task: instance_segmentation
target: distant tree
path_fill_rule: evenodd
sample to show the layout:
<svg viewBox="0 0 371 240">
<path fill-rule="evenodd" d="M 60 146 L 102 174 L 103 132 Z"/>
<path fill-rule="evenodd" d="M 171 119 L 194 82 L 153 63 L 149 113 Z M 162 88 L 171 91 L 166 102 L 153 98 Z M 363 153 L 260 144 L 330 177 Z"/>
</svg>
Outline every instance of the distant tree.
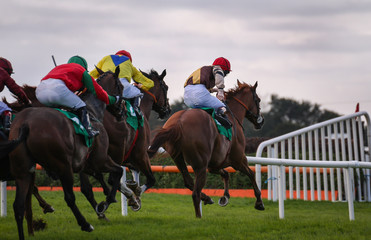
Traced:
<svg viewBox="0 0 371 240">
<path fill-rule="evenodd" d="M 332 111 L 324 110 L 320 110 L 320 105 L 316 104 L 311 104 L 310 102 L 306 101 L 299 102 L 295 100 L 287 98 L 280 98 L 276 95 L 272 95 L 270 104 L 270 110 L 266 112 L 262 113 L 265 119 L 265 123 L 263 127 L 260 131 L 253 131 L 253 126 L 245 120 L 245 135 L 251 137 L 274 137 L 285 134 L 292 131 L 324 121 L 329 119 L 334 118 L 340 115 Z"/>
</svg>

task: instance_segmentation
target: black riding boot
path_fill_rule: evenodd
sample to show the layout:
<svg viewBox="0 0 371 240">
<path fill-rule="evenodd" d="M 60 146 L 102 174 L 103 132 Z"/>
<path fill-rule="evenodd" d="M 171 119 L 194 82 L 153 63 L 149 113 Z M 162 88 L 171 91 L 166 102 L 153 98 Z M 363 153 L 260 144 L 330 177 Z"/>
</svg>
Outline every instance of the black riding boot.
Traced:
<svg viewBox="0 0 371 240">
<path fill-rule="evenodd" d="M 215 119 L 227 129 L 231 128 L 232 126 L 231 122 L 229 120 L 225 114 L 225 110 L 224 107 L 221 107 L 220 109 L 219 107 L 215 113 Z"/>
<path fill-rule="evenodd" d="M 133 107 L 136 114 L 138 118 L 142 118 L 143 116 L 143 114 L 140 109 L 140 103 L 142 96 L 139 96 L 132 98 L 131 101 Z"/>
<path fill-rule="evenodd" d="M 10 112 L 8 113 L 4 113 L 2 116 L 2 123 L 3 127 L 3 131 L 8 137 L 9 133 L 11 124 L 11 114 Z"/>
<path fill-rule="evenodd" d="M 86 106 L 85 106 L 76 110 L 76 112 L 81 122 L 81 123 L 86 130 L 90 138 L 91 138 L 99 134 L 99 131 L 92 129 L 91 124 L 90 126 L 90 121 L 89 116 L 87 111 Z"/>
</svg>

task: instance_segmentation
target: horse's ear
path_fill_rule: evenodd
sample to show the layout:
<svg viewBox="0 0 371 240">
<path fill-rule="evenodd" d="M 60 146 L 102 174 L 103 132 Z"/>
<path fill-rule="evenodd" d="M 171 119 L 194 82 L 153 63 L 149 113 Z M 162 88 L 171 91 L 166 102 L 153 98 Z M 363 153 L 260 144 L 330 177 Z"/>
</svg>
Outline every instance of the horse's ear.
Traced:
<svg viewBox="0 0 371 240">
<path fill-rule="evenodd" d="M 102 75 L 104 72 L 99 68 L 95 65 L 96 70 L 98 71 L 99 75 Z"/>
<path fill-rule="evenodd" d="M 166 75 L 166 69 L 165 68 L 160 76 L 162 80 Z"/>
<path fill-rule="evenodd" d="M 120 68 L 118 65 L 115 70 L 115 73 L 114 74 L 117 79 L 118 77 L 120 72 Z"/>
<path fill-rule="evenodd" d="M 257 88 L 258 84 L 258 82 L 256 81 L 253 87 L 255 90 Z"/>
<path fill-rule="evenodd" d="M 237 83 L 239 88 L 241 88 L 242 84 L 237 78 Z"/>
</svg>

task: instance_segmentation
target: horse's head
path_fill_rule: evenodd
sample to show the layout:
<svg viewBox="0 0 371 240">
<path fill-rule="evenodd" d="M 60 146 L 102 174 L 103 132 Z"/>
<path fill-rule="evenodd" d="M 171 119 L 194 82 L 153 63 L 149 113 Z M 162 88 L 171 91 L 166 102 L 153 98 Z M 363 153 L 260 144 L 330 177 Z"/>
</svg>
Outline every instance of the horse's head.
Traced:
<svg viewBox="0 0 371 240">
<path fill-rule="evenodd" d="M 142 72 L 144 75 L 154 81 L 154 87 L 150 90 L 150 94 L 151 96 L 154 100 L 154 102 L 152 106 L 152 110 L 156 111 L 159 115 L 159 118 L 163 119 L 164 118 L 168 116 L 171 112 L 171 110 L 169 102 L 167 97 L 168 87 L 164 80 L 164 78 L 166 75 L 166 70 L 165 70 L 159 75 L 153 68 L 149 74 Z"/>
<path fill-rule="evenodd" d="M 255 129 L 260 129 L 264 123 L 264 119 L 260 111 L 260 99 L 256 92 L 256 89 L 258 85 L 257 81 L 253 86 L 245 83 L 241 83 L 238 79 L 237 81 L 237 88 L 226 93 L 226 97 L 228 101 L 235 101 L 245 109 L 245 116 L 250 122 L 254 124 Z"/>
<path fill-rule="evenodd" d="M 96 81 L 109 95 L 114 96 L 122 96 L 123 86 L 119 80 L 118 78 L 119 72 L 121 70 L 117 66 L 114 73 L 110 71 L 104 72 L 97 68 L 100 73 L 99 77 Z M 92 94 L 86 91 L 79 96 L 87 103 L 87 106 L 89 110 L 95 117 L 99 119 L 103 119 L 104 111 L 106 106 L 103 102 L 99 100 Z"/>
<path fill-rule="evenodd" d="M 123 86 L 119 80 L 118 76 L 121 69 L 117 66 L 114 73 L 110 71 L 104 72 L 98 68 L 96 66 L 96 68 L 100 74 L 99 79 L 98 77 L 97 82 L 109 95 L 116 96 L 122 96 Z"/>
</svg>

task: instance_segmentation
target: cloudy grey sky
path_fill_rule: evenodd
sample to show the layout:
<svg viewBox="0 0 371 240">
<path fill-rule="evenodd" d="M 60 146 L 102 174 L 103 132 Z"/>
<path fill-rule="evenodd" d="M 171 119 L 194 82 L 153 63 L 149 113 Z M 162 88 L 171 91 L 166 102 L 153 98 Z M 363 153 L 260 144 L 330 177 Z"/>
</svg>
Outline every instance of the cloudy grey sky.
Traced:
<svg viewBox="0 0 371 240">
<path fill-rule="evenodd" d="M 323 108 L 343 114 L 353 113 L 358 101 L 361 109 L 371 113 L 371 1 L 355 0 L 265 0 L 211 1 L 189 0 L 183 1 L 163 0 L 159 1 L 153 0 L 136 1 L 118 0 L 103 1 L 97 0 L 13 0 L 0 2 L 0 55 L 11 61 L 15 72 L 14 79 L 20 84 L 35 85 L 54 67 L 51 56 L 54 55 L 58 64 L 65 63 L 69 57 L 77 54 L 85 57 L 89 65 L 89 71 L 104 56 L 123 49 L 132 53 L 134 66 L 146 72 L 152 68 L 161 73 L 165 68 L 168 74 L 165 79 L 169 86 L 169 96 L 171 103 L 183 97 L 183 82 L 195 69 L 212 63 L 215 58 L 223 56 L 231 60 L 232 72 L 226 79 L 226 89 L 234 88 L 237 79 L 252 84 L 259 81 L 258 92 L 264 103 L 268 103 L 272 94 L 297 100 L 320 104 Z M 2 91 L 1 96 L 10 96 L 7 91 Z"/>
</svg>

